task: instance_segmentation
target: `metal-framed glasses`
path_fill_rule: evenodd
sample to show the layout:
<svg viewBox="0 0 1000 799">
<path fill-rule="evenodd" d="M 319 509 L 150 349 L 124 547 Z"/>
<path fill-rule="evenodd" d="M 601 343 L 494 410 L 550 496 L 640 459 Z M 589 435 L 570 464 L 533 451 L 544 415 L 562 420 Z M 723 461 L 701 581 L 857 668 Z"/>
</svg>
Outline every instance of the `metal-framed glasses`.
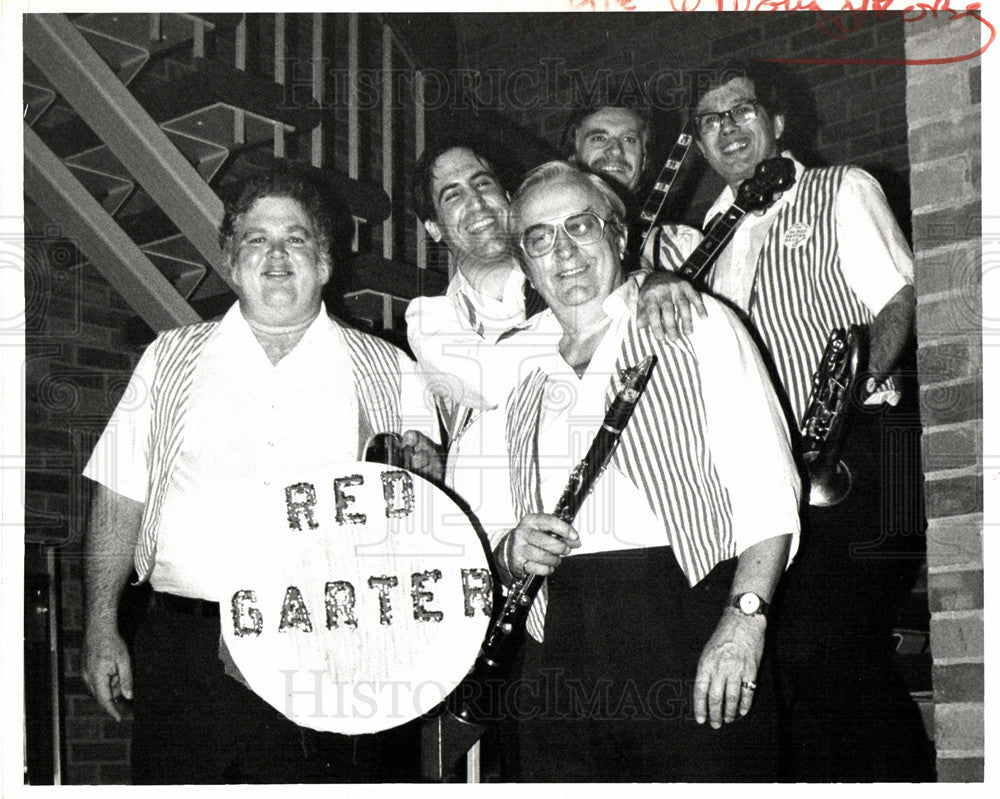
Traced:
<svg viewBox="0 0 1000 799">
<path fill-rule="evenodd" d="M 758 114 L 759 104 L 756 100 L 747 100 L 736 105 L 727 110 L 719 112 L 709 112 L 695 115 L 694 119 L 700 135 L 703 136 L 715 134 L 721 129 L 723 119 L 727 118 L 735 125 L 741 127 L 755 120 Z"/>
<path fill-rule="evenodd" d="M 583 211 L 570 215 L 559 223 L 547 222 L 534 224 L 525 229 L 520 238 L 519 243 L 524 252 L 530 257 L 542 257 L 552 252 L 555 247 L 557 236 L 557 224 L 561 227 L 569 238 L 577 244 L 584 245 L 597 243 L 603 239 L 607 222 L 592 211 Z"/>
</svg>

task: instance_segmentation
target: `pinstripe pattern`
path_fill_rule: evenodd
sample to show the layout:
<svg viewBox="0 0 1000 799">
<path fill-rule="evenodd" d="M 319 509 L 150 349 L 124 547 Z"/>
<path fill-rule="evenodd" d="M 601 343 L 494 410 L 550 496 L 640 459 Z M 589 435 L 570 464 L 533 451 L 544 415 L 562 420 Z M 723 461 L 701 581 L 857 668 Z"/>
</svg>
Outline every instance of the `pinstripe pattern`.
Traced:
<svg viewBox="0 0 1000 799">
<path fill-rule="evenodd" d="M 184 425 L 195 365 L 201 352 L 218 326 L 218 322 L 206 322 L 174 329 L 163 333 L 152 346 L 157 347 L 155 372 L 150 392 L 151 422 L 148 438 L 148 489 L 135 556 L 135 565 L 140 583 L 148 578 L 155 558 L 156 536 L 162 505 L 172 469 L 183 444 Z"/>
<path fill-rule="evenodd" d="M 512 392 L 508 401 L 505 432 L 508 452 L 510 481 L 516 519 L 521 519 L 525 514 L 543 511 L 540 491 L 540 479 L 538 449 L 538 436 L 544 389 L 548 378 L 542 370 L 537 369 L 531 373 Z M 543 629 L 545 612 L 547 605 L 547 586 L 543 583 L 530 609 L 526 622 L 526 630 L 538 641 L 544 641 Z"/>
<path fill-rule="evenodd" d="M 675 343 L 657 343 L 648 332 L 637 330 L 634 319 L 628 324 L 615 372 L 639 362 L 646 355 L 655 354 L 660 360 L 622 436 L 612 462 L 645 493 L 650 507 L 662 524 L 668 541 L 691 586 L 698 583 L 718 562 L 737 555 L 733 534 L 730 499 L 714 465 L 705 432 L 706 418 L 697 359 L 690 344 L 685 338 Z M 517 517 L 542 510 L 540 500 L 537 441 L 546 375 L 537 369 L 512 392 L 507 405 L 507 436 L 512 494 Z M 529 614 L 528 631 L 539 641 L 546 599 L 540 594 Z M 617 374 L 611 381 L 615 392 L 621 387 Z"/>
<path fill-rule="evenodd" d="M 548 378 L 540 369 L 536 369 L 512 392 L 506 423 L 506 434 L 510 468 L 512 493 L 517 519 L 528 513 L 540 512 L 542 503 L 540 492 L 540 479 L 538 457 L 538 434 L 544 388 Z M 516 475 L 521 477 L 517 480 L 512 479 Z"/>
<path fill-rule="evenodd" d="M 156 367 L 150 394 L 151 422 L 148 438 L 148 489 L 135 556 L 135 564 L 140 583 L 148 578 L 155 559 L 156 539 L 163 500 L 173 468 L 184 442 L 184 425 L 196 363 L 219 322 L 206 322 L 166 331 L 151 346 L 156 347 Z M 389 343 L 352 329 L 341 328 L 351 357 L 353 376 L 360 412 L 364 414 L 373 432 L 401 432 L 401 394 L 402 382 L 399 363 L 399 350 Z"/>
<path fill-rule="evenodd" d="M 366 416 L 372 432 L 401 432 L 401 409 L 400 400 L 402 384 L 399 361 L 399 350 L 389 343 L 370 335 L 348 328 L 342 328 L 352 361 L 353 375 L 360 409 Z"/>
<path fill-rule="evenodd" d="M 664 235 L 662 230 L 657 230 L 653 243 L 652 262 L 655 270 L 662 269 L 669 269 L 675 271 L 685 262 L 685 258 L 675 240 L 673 235 Z"/>
<path fill-rule="evenodd" d="M 807 169 L 801 178 L 795 201 L 785 208 L 769 231 L 758 260 L 757 276 L 749 307 L 749 314 L 774 362 L 795 420 L 801 420 L 809 397 L 813 374 L 818 366 L 831 328 L 857 324 L 868 325 L 874 317 L 847 284 L 840 268 L 836 234 L 835 199 L 847 167 L 840 166 L 823 169 Z M 800 247 L 783 246 L 784 236 L 792 225 L 809 226 L 812 233 Z"/>
<path fill-rule="evenodd" d="M 655 354 L 659 360 L 630 423 L 623 433 L 613 461 L 646 495 L 650 507 L 663 524 L 667 537 L 679 564 L 692 585 L 701 580 L 718 563 L 737 554 L 734 544 L 729 496 L 715 468 L 706 436 L 706 416 L 697 359 L 689 341 L 685 337 L 675 343 L 659 344 L 646 332 L 637 330 L 634 321 L 628 325 L 615 371 L 637 363 L 647 355 Z"/>
</svg>

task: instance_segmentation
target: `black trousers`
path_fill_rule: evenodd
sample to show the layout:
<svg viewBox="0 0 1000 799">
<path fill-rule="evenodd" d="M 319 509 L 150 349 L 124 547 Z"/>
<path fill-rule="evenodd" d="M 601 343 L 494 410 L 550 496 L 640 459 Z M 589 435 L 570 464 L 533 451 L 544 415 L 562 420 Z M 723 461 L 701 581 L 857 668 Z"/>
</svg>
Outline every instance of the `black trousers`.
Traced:
<svg viewBox="0 0 1000 799">
<path fill-rule="evenodd" d="M 779 683 L 782 778 L 793 781 L 919 781 L 933 779 L 933 757 L 918 710 L 893 662 L 893 629 L 901 606 L 910 592 L 926 550 L 919 456 L 919 420 L 895 410 L 854 410 L 851 431 L 844 445 L 844 458 L 853 472 L 853 491 L 843 503 L 831 508 L 808 508 L 803 517 L 803 532 L 799 551 L 780 585 L 773 613 L 774 652 Z"/>
<path fill-rule="evenodd" d="M 402 754 L 389 745 L 397 733 L 351 736 L 317 732 L 294 724 L 236 680 L 225 674 L 218 653 L 220 629 L 219 618 L 190 616 L 159 603 L 155 600 L 137 633 L 134 645 L 134 727 L 132 747 L 132 768 L 134 784 L 299 783 L 333 782 L 360 783 L 406 779 L 416 773 L 392 768 L 402 763 Z"/>
<path fill-rule="evenodd" d="M 568 557 L 550 579 L 544 645 L 527 638 L 522 671 L 506 695 L 506 710 L 516 722 L 519 758 L 518 780 L 616 782 L 771 781 L 776 775 L 773 689 L 766 662 L 758 676 L 755 705 L 749 714 L 717 730 L 694 722 L 692 695 L 698 660 L 726 605 L 735 569 L 735 559 L 722 563 L 692 589 L 667 546 L 653 549 Z"/>
</svg>

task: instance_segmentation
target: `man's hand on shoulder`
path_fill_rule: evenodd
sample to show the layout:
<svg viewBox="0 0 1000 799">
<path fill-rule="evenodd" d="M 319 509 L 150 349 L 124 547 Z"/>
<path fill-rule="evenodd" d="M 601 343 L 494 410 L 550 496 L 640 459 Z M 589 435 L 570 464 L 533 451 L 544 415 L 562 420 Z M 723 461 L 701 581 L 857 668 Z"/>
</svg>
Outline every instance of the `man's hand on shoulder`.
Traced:
<svg viewBox="0 0 1000 799">
<path fill-rule="evenodd" d="M 120 697 L 131 701 L 133 695 L 131 658 L 124 641 L 116 630 L 108 629 L 92 624 L 86 630 L 81 653 L 82 675 L 83 681 L 102 709 L 118 722 L 122 721 L 122 715 L 115 701 Z"/>
<path fill-rule="evenodd" d="M 640 290 L 638 301 L 637 317 L 640 328 L 648 328 L 655 338 L 660 341 L 677 341 L 681 335 L 689 335 L 693 332 L 692 307 L 702 319 L 707 315 L 700 293 L 690 282 L 669 271 L 656 271 L 648 275 Z"/>
</svg>

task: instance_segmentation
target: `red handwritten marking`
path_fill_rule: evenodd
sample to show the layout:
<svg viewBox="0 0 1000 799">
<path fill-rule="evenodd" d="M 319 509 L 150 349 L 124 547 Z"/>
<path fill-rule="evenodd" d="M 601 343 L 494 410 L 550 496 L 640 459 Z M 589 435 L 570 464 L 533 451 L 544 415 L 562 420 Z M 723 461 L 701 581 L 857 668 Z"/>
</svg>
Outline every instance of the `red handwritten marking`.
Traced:
<svg viewBox="0 0 1000 799">
<path fill-rule="evenodd" d="M 776 58 L 761 58 L 757 60 L 775 63 L 805 65 L 863 65 L 918 66 L 951 64 L 971 60 L 982 56 L 996 38 L 996 28 L 979 13 L 982 6 L 979 2 L 968 3 L 964 12 L 951 8 L 951 0 L 934 0 L 933 4 L 929 3 L 918 3 L 905 7 L 902 12 L 903 22 L 914 22 L 922 20 L 929 14 L 936 20 L 939 14 L 948 13 L 950 22 L 970 17 L 980 21 L 990 32 L 989 40 L 980 49 L 968 54 L 922 59 L 840 58 Z M 817 25 L 823 33 L 831 38 L 842 40 L 851 32 L 858 29 L 857 13 L 872 11 L 878 20 L 891 11 L 894 0 L 856 0 L 861 4 L 856 7 L 854 0 L 845 0 L 841 10 L 851 14 L 851 26 L 847 26 L 839 18 L 835 19 L 814 0 L 715 0 L 716 10 L 721 13 L 730 10 L 734 12 L 819 11 L 839 32 L 830 31 L 821 20 Z M 588 7 L 596 12 L 601 4 L 604 10 L 610 10 L 615 5 L 625 10 L 635 11 L 634 0 L 569 0 L 571 8 L 578 10 Z M 700 8 L 702 0 L 669 0 L 671 8 L 676 12 L 693 12 Z"/>
<path fill-rule="evenodd" d="M 887 16 L 893 0 L 873 0 L 870 4 L 869 0 L 861 0 L 862 4 L 860 8 L 853 8 L 853 3 L 848 0 L 842 10 L 848 11 L 851 23 L 847 25 L 842 21 L 842 16 L 832 19 L 828 13 L 822 11 L 822 16 L 826 18 L 817 24 L 819 28 L 824 34 L 833 39 L 842 40 L 846 39 L 848 33 L 855 31 L 860 27 L 859 18 L 860 13 L 869 11 L 869 5 L 876 19 L 881 20 Z M 825 24 L 828 20 L 836 28 L 836 32 L 828 29 Z"/>
<path fill-rule="evenodd" d="M 979 20 L 990 32 L 989 40 L 975 52 L 961 55 L 922 59 L 836 58 L 763 58 L 758 60 L 776 63 L 792 64 L 829 65 L 843 64 L 858 65 L 894 65 L 918 66 L 951 64 L 974 59 L 982 55 L 990 46 L 996 38 L 996 28 L 979 13 L 981 3 L 970 3 L 964 13 L 952 8 L 949 0 L 935 0 L 934 4 L 921 3 L 907 7 L 902 11 L 904 22 L 913 22 L 922 20 L 929 14 L 936 19 L 940 13 L 950 13 L 949 21 L 954 21 L 969 17 Z M 852 11 L 867 10 L 853 8 L 851 1 L 847 0 L 844 10 Z M 889 7 L 887 1 L 876 10 L 883 12 Z M 905 16 L 915 10 L 919 10 L 919 16 L 913 17 Z"/>
<path fill-rule="evenodd" d="M 632 11 L 636 10 L 633 0 L 570 0 L 570 6 L 572 10 L 584 10 L 588 8 L 593 11 L 604 10 L 613 10 L 613 7 L 617 7 L 623 10 Z"/>
</svg>

